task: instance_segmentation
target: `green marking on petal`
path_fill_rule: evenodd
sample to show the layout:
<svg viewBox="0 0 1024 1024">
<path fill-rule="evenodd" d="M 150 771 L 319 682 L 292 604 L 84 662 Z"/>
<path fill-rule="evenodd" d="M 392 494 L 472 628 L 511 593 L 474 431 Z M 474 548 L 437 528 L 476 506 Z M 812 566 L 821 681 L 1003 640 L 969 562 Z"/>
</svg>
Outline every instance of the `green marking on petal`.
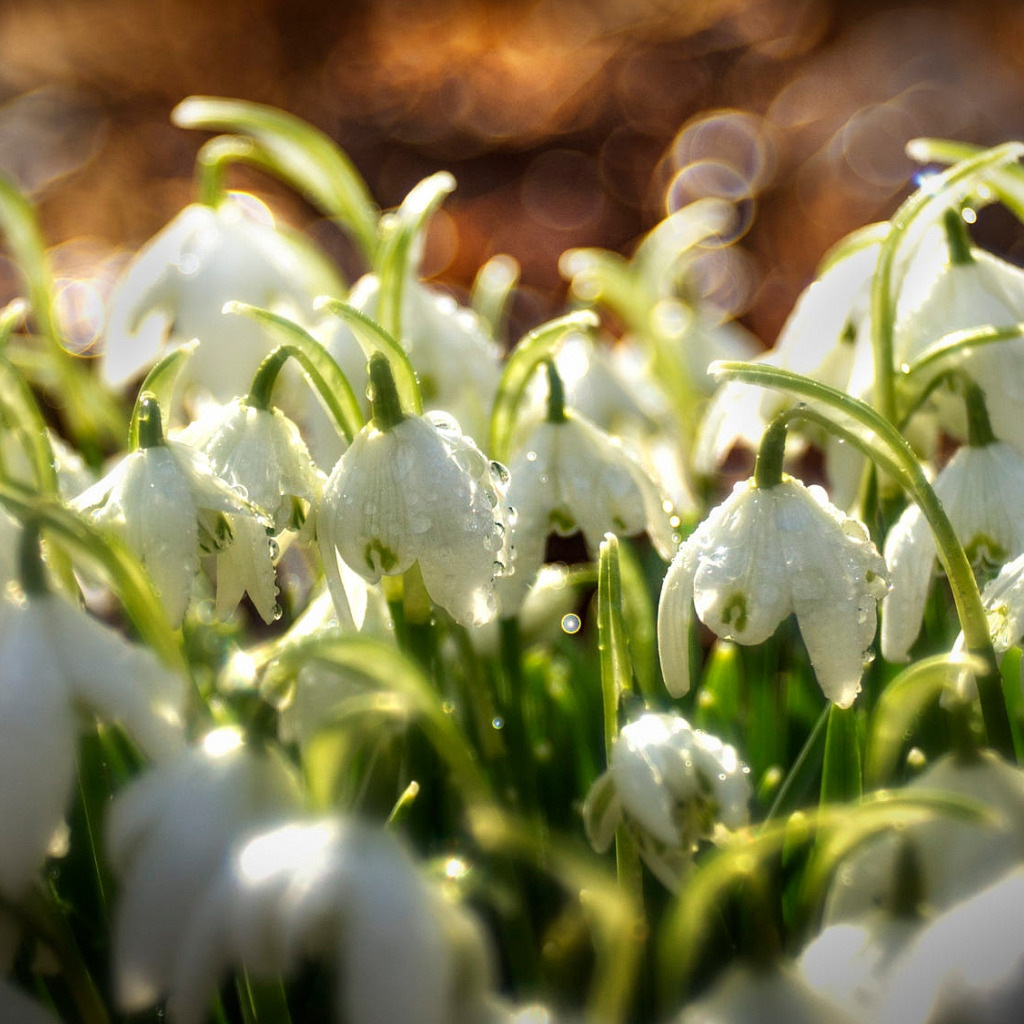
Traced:
<svg viewBox="0 0 1024 1024">
<path fill-rule="evenodd" d="M 978 533 L 973 536 L 965 546 L 965 552 L 971 565 L 976 568 L 999 565 L 1007 560 L 1008 556 L 1006 549 L 993 538 L 985 533 Z"/>
<path fill-rule="evenodd" d="M 577 526 L 576 520 L 562 509 L 553 509 L 549 515 L 549 525 L 558 532 L 564 534 L 568 534 L 574 532 Z"/>
<path fill-rule="evenodd" d="M 215 553 L 223 550 L 230 544 L 233 538 L 233 532 L 230 524 L 224 513 L 217 513 L 212 516 L 201 513 L 198 518 L 200 548 L 205 553 Z"/>
<path fill-rule="evenodd" d="M 745 594 L 739 592 L 732 595 L 724 605 L 721 616 L 723 623 L 734 627 L 737 632 L 743 632 L 747 626 L 748 620 L 747 600 Z"/>
<path fill-rule="evenodd" d="M 365 545 L 364 552 L 364 559 L 370 571 L 389 573 L 398 565 L 398 558 L 396 553 L 377 538 Z"/>
</svg>

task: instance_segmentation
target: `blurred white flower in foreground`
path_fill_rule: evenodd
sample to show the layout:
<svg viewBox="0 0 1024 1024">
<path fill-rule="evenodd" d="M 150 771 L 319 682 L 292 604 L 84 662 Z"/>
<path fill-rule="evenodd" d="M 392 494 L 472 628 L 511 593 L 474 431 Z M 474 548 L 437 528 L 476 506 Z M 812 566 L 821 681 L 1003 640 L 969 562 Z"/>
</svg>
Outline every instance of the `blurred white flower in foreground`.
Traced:
<svg viewBox="0 0 1024 1024">
<path fill-rule="evenodd" d="M 181 717 L 185 696 L 185 680 L 162 665 L 148 649 L 134 646 L 63 597 L 55 594 L 34 594 L 21 601 L 8 597 L 0 601 L 0 819 L 8 824 L 0 831 L 0 893 L 12 900 L 20 897 L 36 876 L 48 847 L 61 829 L 74 782 L 78 732 L 83 714 L 122 724 L 146 755 L 158 760 L 179 749 L 183 742 Z"/>
<path fill-rule="evenodd" d="M 347 601 L 339 574 L 338 558 L 373 584 L 383 575 L 399 575 L 418 563 L 428 595 L 459 622 L 468 626 L 489 620 L 495 614 L 494 579 L 508 570 L 511 562 L 505 496 L 507 471 L 490 462 L 453 420 L 440 414 L 400 415 L 394 423 L 372 419 L 338 461 L 325 486 L 318 516 L 318 540 L 336 605 Z M 370 364 L 386 374 L 388 383 L 377 379 L 376 388 L 395 388 L 389 372 L 375 359 Z"/>
<path fill-rule="evenodd" d="M 313 297 L 337 291 L 336 274 L 297 237 L 275 228 L 270 213 L 255 197 L 237 194 L 215 208 L 197 203 L 186 207 L 138 252 L 121 278 L 112 297 L 101 369 L 104 380 L 117 387 L 157 360 L 167 345 L 176 346 L 196 338 L 201 342 L 185 370 L 185 378 L 223 403 L 246 391 L 258 365 L 275 344 L 261 326 L 248 318 L 222 315 L 223 305 L 232 300 L 311 318 Z"/>
<path fill-rule="evenodd" d="M 855 1018 L 848 1015 L 812 988 L 792 966 L 781 962 L 759 967 L 742 963 L 727 968 L 701 999 L 687 1007 L 680 1015 L 674 1018 L 672 1024 L 854 1024 Z"/>
<path fill-rule="evenodd" d="M 701 621 L 722 638 L 751 646 L 769 638 L 783 619 L 794 612 L 816 676 L 827 697 L 840 707 L 849 707 L 859 691 L 864 662 L 877 627 L 876 606 L 886 592 L 886 566 L 861 524 L 832 505 L 821 488 L 785 476 L 781 482 L 769 488 L 757 487 L 753 480 L 738 483 L 729 498 L 715 509 L 680 548 L 666 574 L 661 593 L 658 618 L 659 653 L 666 685 L 673 696 L 681 696 L 689 690 L 689 635 L 694 608 Z"/>
<path fill-rule="evenodd" d="M 224 514 L 261 520 L 259 510 L 214 472 L 206 457 L 185 444 L 161 439 L 126 454 L 106 476 L 76 498 L 70 507 L 88 515 L 95 523 L 119 536 L 149 572 L 173 626 L 181 623 L 191 597 L 193 581 L 200 568 L 200 553 L 220 550 L 232 541 L 230 526 Z M 265 547 L 270 543 L 262 524 L 253 543 Z M 149 413 L 159 434 L 159 413 L 154 399 Z M 260 552 L 250 547 L 246 553 L 253 558 Z"/>
<path fill-rule="evenodd" d="M 353 819 L 334 818 L 286 824 L 237 844 L 231 858 L 212 880 L 201 906 L 190 919 L 173 972 L 168 1011 L 175 1024 L 198 1024 L 224 970 L 241 966 L 255 976 L 291 975 L 309 958 L 327 960 L 336 974 L 335 1019 L 369 1024 L 454 1024 L 475 1022 L 490 981 L 489 953 L 478 925 L 456 907 L 448 904 L 420 876 L 414 861 L 391 834 Z"/>
<path fill-rule="evenodd" d="M 985 445 L 962 445 L 935 478 L 934 488 L 973 566 L 997 565 L 1024 553 L 1024 517 L 1019 513 L 1024 502 L 1024 458 L 1008 444 L 996 441 Z M 926 600 L 936 566 L 937 550 L 933 534 L 919 507 L 914 503 L 905 510 L 886 538 L 884 553 L 891 572 L 891 591 L 882 608 L 881 646 L 884 657 L 890 661 L 905 661 L 920 629 Z"/>
<path fill-rule="evenodd" d="M 105 840 L 110 864 L 120 883 L 113 938 L 114 986 L 121 1010 L 131 1012 L 150 1006 L 171 991 L 181 962 L 191 954 L 185 944 L 191 928 L 236 840 L 291 816 L 301 804 L 296 772 L 272 749 L 258 751 L 245 746 L 240 731 L 226 727 L 207 734 L 201 743 L 138 778 L 116 797 L 109 814 Z"/>
<path fill-rule="evenodd" d="M 700 841 L 720 838 L 724 829 L 739 829 L 749 822 L 748 805 L 752 795 L 748 768 L 739 761 L 735 749 L 709 734 L 691 727 L 683 718 L 674 715 L 649 713 L 623 727 L 615 743 L 608 770 L 596 781 L 586 799 L 583 813 L 589 839 L 600 853 L 611 844 L 617 825 L 624 819 L 633 829 L 641 853 L 653 872 L 670 888 L 676 887 Z"/>
<path fill-rule="evenodd" d="M 828 895 L 825 917 L 830 921 L 853 919 L 881 906 L 890 905 L 898 894 L 892 892 L 901 842 L 910 842 L 919 868 L 924 905 L 939 912 L 990 882 L 1024 858 L 1024 772 L 990 752 L 980 752 L 971 758 L 945 754 L 907 785 L 907 791 L 945 793 L 979 802 L 981 809 L 996 815 L 994 821 L 980 822 L 945 815 L 865 843 L 841 863 Z"/>
<path fill-rule="evenodd" d="M 881 1024 L 952 1024 L 962 1021 L 974 1024 L 1017 1024 L 1021 1020 L 1024 997 L 1024 868 L 1018 867 L 987 888 L 962 901 L 921 930 L 904 954 L 892 965 L 888 987 L 873 1019 Z"/>
</svg>

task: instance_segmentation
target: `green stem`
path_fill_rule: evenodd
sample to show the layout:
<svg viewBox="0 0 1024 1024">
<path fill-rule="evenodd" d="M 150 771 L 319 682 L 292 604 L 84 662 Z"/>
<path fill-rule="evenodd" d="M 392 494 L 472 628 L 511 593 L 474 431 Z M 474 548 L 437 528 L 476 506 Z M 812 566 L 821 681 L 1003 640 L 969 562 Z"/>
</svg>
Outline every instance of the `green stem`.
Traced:
<svg viewBox="0 0 1024 1024">
<path fill-rule="evenodd" d="M 968 427 L 967 444 L 973 447 L 985 447 L 995 442 L 996 438 L 993 432 L 988 414 L 983 391 L 975 382 L 965 376 L 961 376 L 961 383 L 966 410 Z"/>
<path fill-rule="evenodd" d="M 159 403 L 155 395 L 150 392 L 144 392 L 139 398 L 137 405 L 138 410 L 138 450 L 161 446 L 166 443 L 163 433 L 161 412 Z"/>
<path fill-rule="evenodd" d="M 1012 736 L 997 663 L 989 634 L 987 618 L 973 570 L 942 504 L 935 493 L 910 445 L 891 423 L 868 405 L 832 387 L 777 367 L 733 362 L 717 362 L 710 370 L 716 377 L 739 380 L 796 394 L 820 403 L 867 428 L 868 435 L 858 439 L 862 448 L 878 465 L 892 473 L 919 506 L 933 533 L 939 558 L 948 578 L 968 652 L 979 657 L 987 668 L 975 677 L 989 741 L 994 749 L 1010 759 L 1014 757 Z M 822 414 L 821 421 L 832 430 L 834 422 Z M 839 434 L 845 429 L 839 424 Z"/>
<path fill-rule="evenodd" d="M 247 163 L 272 173 L 272 168 L 250 138 L 226 135 L 210 139 L 201 147 L 197 155 L 195 169 L 197 202 L 214 209 L 219 208 L 226 194 L 225 180 L 228 167 L 233 163 Z"/>
<path fill-rule="evenodd" d="M 555 365 L 554 360 L 549 358 L 545 362 L 548 384 L 547 422 L 554 424 L 564 423 L 567 419 L 565 408 L 565 396 L 564 385 Z"/>
<path fill-rule="evenodd" d="M 40 597 L 49 594 L 49 586 L 40 547 L 40 533 L 38 520 L 31 518 L 23 522 L 19 556 L 19 579 L 23 592 L 29 597 Z"/>
<path fill-rule="evenodd" d="M 369 362 L 370 388 L 373 426 L 382 433 L 391 430 L 406 418 L 388 358 L 380 353 L 374 353 Z"/>
<path fill-rule="evenodd" d="M 947 209 L 943 216 L 943 223 L 949 255 L 950 263 L 955 266 L 962 266 L 969 265 L 975 262 L 971 247 L 970 238 L 963 217 L 958 209 Z"/>
<path fill-rule="evenodd" d="M 262 361 L 257 370 L 244 403 L 251 408 L 263 411 L 272 411 L 272 394 L 280 373 L 291 354 L 286 346 L 280 346 L 275 349 Z"/>
<path fill-rule="evenodd" d="M 754 472 L 755 486 L 760 489 L 770 489 L 782 482 L 783 466 L 788 428 L 791 417 L 788 410 L 775 418 L 762 437 L 755 463 Z"/>
<path fill-rule="evenodd" d="M 598 588 L 598 628 L 603 704 L 606 764 L 611 765 L 613 750 L 619 734 L 619 711 L 623 697 L 633 693 L 632 673 L 622 613 L 622 599 L 617 536 L 608 532 L 600 546 Z M 617 876 L 620 886 L 641 914 L 643 906 L 643 876 L 636 844 L 624 824 L 620 824 L 615 835 Z"/>
</svg>

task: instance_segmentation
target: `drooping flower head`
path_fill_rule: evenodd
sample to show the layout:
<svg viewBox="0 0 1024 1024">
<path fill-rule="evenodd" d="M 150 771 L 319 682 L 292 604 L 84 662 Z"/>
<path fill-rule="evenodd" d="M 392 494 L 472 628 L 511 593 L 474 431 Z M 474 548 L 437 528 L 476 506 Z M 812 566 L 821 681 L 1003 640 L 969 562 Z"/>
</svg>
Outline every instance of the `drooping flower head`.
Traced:
<svg viewBox="0 0 1024 1024">
<path fill-rule="evenodd" d="M 491 463 L 451 418 L 438 414 L 403 414 L 385 356 L 375 356 L 370 362 L 375 414 L 338 461 L 325 486 L 318 517 L 318 539 L 333 592 L 343 588 L 337 576 L 337 557 L 371 583 L 386 575 L 400 575 L 418 563 L 428 594 L 462 624 L 476 624 L 494 617 L 494 579 L 511 565 L 505 497 L 507 471 Z"/>
<path fill-rule="evenodd" d="M 690 689 L 688 639 L 694 609 L 701 621 L 720 637 L 750 646 L 768 640 L 782 620 L 794 613 L 816 675 L 828 699 L 841 707 L 849 707 L 859 691 L 865 656 L 877 630 L 877 604 L 886 592 L 886 566 L 862 524 L 832 506 L 823 490 L 786 476 L 772 486 L 758 486 L 755 479 L 741 482 L 682 545 L 667 572 L 661 592 L 658 620 L 659 648 L 664 677 L 670 693 L 679 697 Z"/>
</svg>

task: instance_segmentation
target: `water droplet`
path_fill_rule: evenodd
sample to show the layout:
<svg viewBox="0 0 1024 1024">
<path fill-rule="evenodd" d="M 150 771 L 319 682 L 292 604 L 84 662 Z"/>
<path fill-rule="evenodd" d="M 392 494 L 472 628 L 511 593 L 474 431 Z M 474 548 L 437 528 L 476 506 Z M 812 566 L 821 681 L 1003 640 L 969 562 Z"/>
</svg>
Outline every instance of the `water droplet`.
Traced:
<svg viewBox="0 0 1024 1024">
<path fill-rule="evenodd" d="M 500 577 L 504 575 L 506 570 L 505 564 L 499 560 L 495 560 L 492 564 L 492 572 L 494 577 Z"/>
<path fill-rule="evenodd" d="M 367 399 L 372 402 L 375 400 L 376 394 L 376 386 L 372 383 L 367 383 L 365 390 L 365 394 Z"/>
<path fill-rule="evenodd" d="M 561 629 L 567 634 L 571 635 L 577 633 L 581 627 L 581 620 L 579 616 L 574 613 L 566 613 L 561 620 Z"/>
<path fill-rule="evenodd" d="M 272 621 L 277 621 L 283 616 L 283 609 L 279 603 L 275 603 L 271 611 L 271 617 Z"/>
<path fill-rule="evenodd" d="M 184 251 L 180 255 L 177 261 L 177 269 L 183 276 L 190 277 L 198 273 L 201 263 L 199 257 L 196 253 L 189 251 Z"/>
<path fill-rule="evenodd" d="M 452 715 L 455 711 L 455 704 L 451 701 L 447 700 L 441 703 L 441 708 L 442 712 L 447 715 Z"/>
<path fill-rule="evenodd" d="M 526 460 L 529 462 L 534 462 L 538 459 L 538 455 L 536 451 L 530 450 L 526 455 Z"/>
<path fill-rule="evenodd" d="M 275 538 L 268 538 L 268 544 L 271 560 L 276 560 L 280 554 L 280 547 Z"/>
<path fill-rule="evenodd" d="M 509 469 L 501 463 L 493 460 L 490 464 L 490 472 L 495 484 L 504 488 L 508 486 L 510 479 Z"/>
<path fill-rule="evenodd" d="M 501 730 L 505 724 L 503 719 L 499 716 L 495 716 L 492 721 L 492 727 L 496 730 Z"/>
</svg>

